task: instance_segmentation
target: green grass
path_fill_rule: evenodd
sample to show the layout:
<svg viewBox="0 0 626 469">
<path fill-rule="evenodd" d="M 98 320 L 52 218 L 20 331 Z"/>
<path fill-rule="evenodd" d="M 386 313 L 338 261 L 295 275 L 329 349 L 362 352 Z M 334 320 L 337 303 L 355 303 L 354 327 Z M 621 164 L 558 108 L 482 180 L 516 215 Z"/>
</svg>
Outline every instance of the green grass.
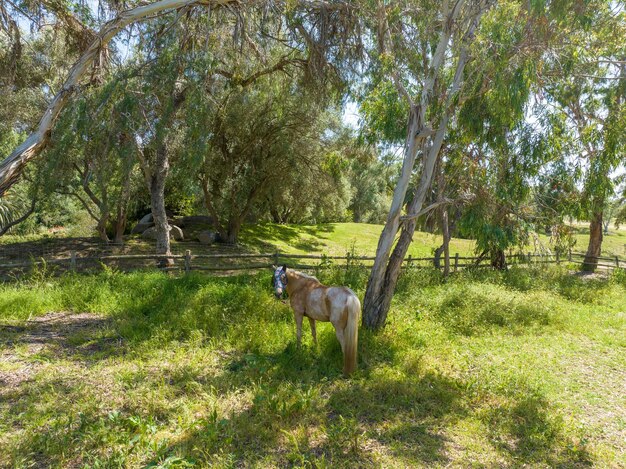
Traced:
<svg viewBox="0 0 626 469">
<path fill-rule="evenodd" d="M 626 450 L 626 276 L 619 274 L 607 280 L 584 280 L 561 269 L 514 269 L 505 273 L 487 271 L 462 273 L 445 284 L 438 273 L 428 270 L 408 271 L 401 279 L 386 329 L 376 334 L 360 330 L 359 370 L 350 380 L 341 377 L 341 353 L 330 324 L 319 324 L 319 347 L 313 347 L 307 326 L 303 348 L 295 348 L 295 329 L 290 308 L 271 297 L 269 273 L 220 278 L 196 274 L 178 278 L 155 272 L 121 274 L 109 271 L 96 275 L 53 278 L 35 274 L 29 279 L 0 286 L 0 466 L 103 467 L 459 467 L 624 467 Z M 355 268 L 320 271 L 323 281 L 350 285 L 362 296 L 366 272 Z"/>
<path fill-rule="evenodd" d="M 266 252 L 278 249 L 283 252 L 295 254 L 305 254 L 313 252 L 323 253 L 329 255 L 343 255 L 354 250 L 356 253 L 374 256 L 383 225 L 377 225 L 357 223 L 333 223 L 329 224 L 307 226 L 301 225 L 280 225 L 272 224 L 250 225 L 244 227 L 241 236 L 242 244 L 252 249 Z M 416 232 L 408 254 L 417 257 L 432 257 L 435 248 L 441 245 L 441 235 L 422 232 Z M 462 255 L 471 255 L 474 248 L 474 241 L 454 238 L 450 242 L 450 253 L 458 252 Z"/>
<path fill-rule="evenodd" d="M 267 224 L 248 225 L 243 228 L 240 239 L 241 246 L 237 250 L 260 252 L 279 251 L 294 254 L 307 254 L 314 253 L 343 256 L 348 252 L 355 252 L 360 255 L 374 256 L 383 225 L 377 225 L 354 223 L 337 223 L 317 225 L 281 225 L 266 223 Z M 85 238 L 78 239 L 60 236 L 38 235 L 19 236 L 5 235 L 0 238 L 0 244 L 24 243 L 12 247 L 23 257 L 29 252 L 37 253 L 44 252 L 61 257 L 68 257 L 71 250 L 85 251 L 90 250 L 96 251 L 102 247 L 98 242 L 94 243 Z M 422 232 L 415 232 L 408 254 L 414 257 L 432 257 L 435 249 L 441 245 L 441 235 Z M 604 236 L 603 245 L 603 255 L 626 257 L 626 227 L 616 230 L 612 226 L 609 234 Z M 232 250 L 219 245 L 208 248 L 197 243 L 184 242 L 180 243 L 172 242 L 172 251 L 176 254 L 182 254 L 189 248 L 195 253 L 223 251 L 228 252 Z M 473 240 L 453 238 L 450 244 L 451 255 L 458 253 L 462 256 L 474 256 L 475 244 Z M 126 241 L 124 253 L 153 252 L 153 244 L 138 237 Z M 582 252 L 586 250 L 589 238 L 588 226 L 581 224 L 574 225 L 576 244 L 573 251 Z M 548 236 L 541 234 L 538 239 L 545 247 L 551 247 Z M 523 251 L 534 251 L 536 246 L 530 245 Z M 74 243 L 67 243 L 71 239 Z"/>
</svg>

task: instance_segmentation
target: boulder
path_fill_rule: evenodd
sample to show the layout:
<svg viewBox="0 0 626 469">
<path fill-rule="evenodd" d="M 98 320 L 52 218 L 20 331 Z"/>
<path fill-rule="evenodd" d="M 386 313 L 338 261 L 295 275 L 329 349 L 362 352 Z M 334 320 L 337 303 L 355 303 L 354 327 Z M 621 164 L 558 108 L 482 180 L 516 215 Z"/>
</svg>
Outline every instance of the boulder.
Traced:
<svg viewBox="0 0 626 469">
<path fill-rule="evenodd" d="M 141 236 L 143 239 L 150 240 L 156 240 L 156 230 L 154 226 L 149 228 L 142 232 Z"/>
<path fill-rule="evenodd" d="M 181 242 L 184 238 L 182 230 L 178 227 L 174 225 L 170 225 L 170 238 Z M 153 226 L 144 231 L 141 235 L 143 239 L 152 240 L 156 240 L 156 228 Z"/>
<path fill-rule="evenodd" d="M 185 216 L 180 218 L 181 228 L 189 227 L 195 225 L 209 225 L 209 226 L 213 225 L 213 218 L 208 216 L 198 215 L 194 216 Z"/>
<path fill-rule="evenodd" d="M 149 213 L 140 219 L 138 223 L 141 224 L 153 224 L 153 220 L 152 213 Z"/>
<path fill-rule="evenodd" d="M 206 230 L 199 232 L 196 237 L 199 242 L 205 245 L 211 245 L 211 244 L 215 243 L 216 239 L 217 239 L 217 235 L 215 232 L 207 230 Z"/>
<path fill-rule="evenodd" d="M 181 241 L 184 240 L 184 235 L 182 229 L 175 225 L 170 225 L 170 237 L 177 241 Z"/>
<path fill-rule="evenodd" d="M 144 232 L 155 225 L 152 222 L 148 223 L 143 223 L 139 222 L 131 231 L 131 234 L 140 234 Z"/>
</svg>

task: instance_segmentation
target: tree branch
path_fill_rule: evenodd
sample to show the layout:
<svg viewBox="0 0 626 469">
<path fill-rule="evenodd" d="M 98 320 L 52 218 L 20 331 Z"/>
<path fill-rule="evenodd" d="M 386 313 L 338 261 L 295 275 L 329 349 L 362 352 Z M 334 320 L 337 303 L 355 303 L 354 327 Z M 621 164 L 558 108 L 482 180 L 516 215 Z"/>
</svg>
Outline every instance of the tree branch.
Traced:
<svg viewBox="0 0 626 469">
<path fill-rule="evenodd" d="M 25 220 L 34 212 L 36 204 L 36 199 L 34 198 L 32 199 L 30 209 L 20 217 L 8 223 L 7 225 L 0 227 L 0 236 L 1 236 L 8 232 L 12 227 L 17 225 Z"/>
</svg>

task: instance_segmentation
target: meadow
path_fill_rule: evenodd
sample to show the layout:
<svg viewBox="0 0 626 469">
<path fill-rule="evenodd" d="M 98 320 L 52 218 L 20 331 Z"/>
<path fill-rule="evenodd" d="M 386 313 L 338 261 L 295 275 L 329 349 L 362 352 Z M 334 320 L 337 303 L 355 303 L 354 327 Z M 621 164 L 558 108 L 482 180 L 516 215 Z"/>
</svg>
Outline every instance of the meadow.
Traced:
<svg viewBox="0 0 626 469">
<path fill-rule="evenodd" d="M 318 325 L 319 346 L 313 346 L 307 324 L 302 349 L 295 346 L 295 329 L 290 309 L 271 295 L 269 272 L 221 278 L 197 274 L 174 276 L 156 272 L 119 273 L 109 270 L 93 275 L 50 277 L 37 270 L 22 281 L 0 284 L 0 466 L 5 467 L 463 467 L 625 467 L 626 461 L 626 277 L 621 270 L 609 278 L 583 278 L 564 266 L 549 268 L 514 268 L 506 272 L 462 272 L 445 281 L 437 271 L 415 269 L 403 273 L 386 329 L 377 333 L 360 330 L 359 369 L 349 380 L 341 376 L 341 353 L 330 324 Z M 351 286 L 362 297 L 367 271 L 354 266 L 319 271 L 322 281 Z"/>
<path fill-rule="evenodd" d="M 358 223 L 333 223 L 313 225 L 282 225 L 269 223 L 244 226 L 241 233 L 240 244 L 236 247 L 227 248 L 222 245 L 204 246 L 193 240 L 178 242 L 172 241 L 172 253 L 183 254 L 189 248 L 194 254 L 217 252 L 258 252 L 269 253 L 277 251 L 293 254 L 309 254 L 314 253 L 339 256 L 344 256 L 348 252 L 371 256 L 375 255 L 378 240 L 382 229 L 382 225 Z M 107 246 L 95 238 L 68 236 L 74 233 L 60 232 L 56 234 L 41 233 L 23 236 L 7 235 L 0 237 L 0 245 L 7 256 L 17 259 L 28 258 L 30 254 L 36 256 L 69 257 L 71 251 L 76 250 L 81 254 L 100 251 Z M 416 231 L 407 255 L 415 257 L 432 257 L 435 249 L 441 245 L 441 234 Z M 615 256 L 626 257 L 626 226 L 616 230 L 612 224 L 608 235 L 604 236 L 602 253 L 606 256 Z M 154 249 L 153 242 L 144 241 L 139 235 L 126 240 L 124 247 L 116 250 L 131 253 L 152 253 Z M 458 253 L 462 256 L 476 256 L 474 239 L 452 238 L 450 244 L 451 255 Z M 584 224 L 573 225 L 575 243 L 573 252 L 585 252 L 589 241 L 589 228 Z M 524 246 L 523 252 L 542 252 L 546 249 L 553 249 L 549 236 L 542 234 L 532 235 L 527 246 Z M 0 251 L 0 259 L 4 253 Z"/>
</svg>

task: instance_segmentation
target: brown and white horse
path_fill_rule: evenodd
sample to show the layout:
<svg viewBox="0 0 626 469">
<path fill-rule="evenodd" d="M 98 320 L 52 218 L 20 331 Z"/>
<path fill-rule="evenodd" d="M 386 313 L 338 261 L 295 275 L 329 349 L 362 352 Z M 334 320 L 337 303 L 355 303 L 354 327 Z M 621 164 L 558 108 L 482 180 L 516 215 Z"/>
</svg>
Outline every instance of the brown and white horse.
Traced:
<svg viewBox="0 0 626 469">
<path fill-rule="evenodd" d="M 356 369 L 357 361 L 358 326 L 361 307 L 359 299 L 353 291 L 346 287 L 329 287 L 322 284 L 316 278 L 283 266 L 275 268 L 272 282 L 275 294 L 278 298 L 282 298 L 284 291 L 288 294 L 291 306 L 294 312 L 297 329 L 297 345 L 301 346 L 303 316 L 309 318 L 314 343 L 317 344 L 315 321 L 331 322 L 335 329 L 337 338 L 341 346 L 344 358 L 344 374 L 349 375 Z"/>
</svg>

